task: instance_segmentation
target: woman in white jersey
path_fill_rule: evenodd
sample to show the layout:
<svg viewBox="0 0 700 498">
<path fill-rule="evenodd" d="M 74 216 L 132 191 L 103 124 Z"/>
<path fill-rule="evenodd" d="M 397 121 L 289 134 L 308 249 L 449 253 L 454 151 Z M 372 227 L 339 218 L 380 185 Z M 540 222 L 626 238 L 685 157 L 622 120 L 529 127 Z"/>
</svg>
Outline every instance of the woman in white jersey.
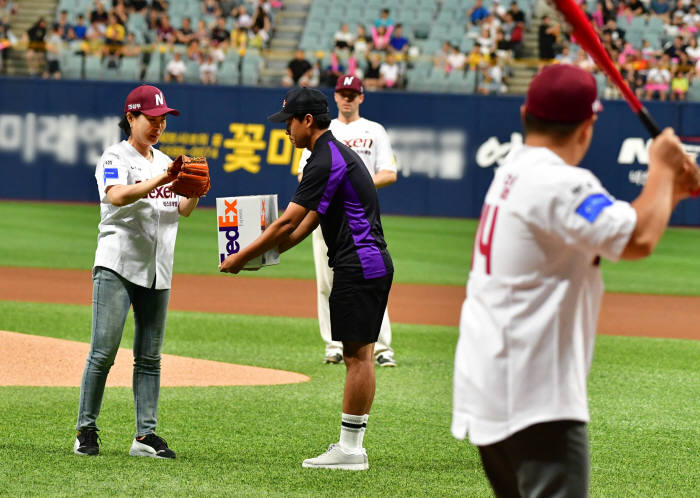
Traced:
<svg viewBox="0 0 700 498">
<path fill-rule="evenodd" d="M 189 216 L 198 203 L 198 198 L 180 198 L 167 187 L 175 177 L 171 175 L 172 160 L 154 147 L 165 128 L 167 114 L 179 115 L 178 111 L 168 107 L 161 91 L 153 86 L 142 85 L 131 91 L 127 97 L 120 126 L 128 138 L 106 149 L 98 162 L 95 175 L 99 192 L 101 216 L 93 273 L 93 302 L 91 346 L 82 379 L 74 452 L 79 455 L 98 455 L 97 421 L 100 410 L 107 376 L 116 356 L 129 308 L 133 307 L 135 320 L 133 389 L 137 429 L 129 455 L 162 458 L 175 458 L 175 454 L 163 439 L 155 434 L 160 384 L 160 362 L 171 283 L 174 249 L 179 216 Z"/>
<path fill-rule="evenodd" d="M 364 100 L 363 84 L 359 77 L 345 74 L 337 79 L 334 96 L 339 111 L 338 118 L 332 120 L 329 129 L 337 139 L 342 141 L 360 156 L 373 179 L 376 189 L 395 183 L 397 179 L 397 167 L 387 132 L 381 124 L 360 117 L 359 106 Z M 329 299 L 333 281 L 333 273 L 328 264 L 327 249 L 320 228 L 312 233 L 312 242 L 317 284 L 317 309 L 321 336 L 325 344 L 325 353 L 324 362 L 328 364 L 337 364 L 342 362 L 343 356 L 342 342 L 332 341 L 330 320 Z M 384 367 L 395 367 L 396 363 L 391 345 L 392 334 L 388 314 L 385 310 L 379 338 L 376 343 L 374 353 L 378 365 Z M 303 174 L 303 169 L 311 153 L 307 148 L 300 157 L 298 176 L 300 181 Z"/>
</svg>

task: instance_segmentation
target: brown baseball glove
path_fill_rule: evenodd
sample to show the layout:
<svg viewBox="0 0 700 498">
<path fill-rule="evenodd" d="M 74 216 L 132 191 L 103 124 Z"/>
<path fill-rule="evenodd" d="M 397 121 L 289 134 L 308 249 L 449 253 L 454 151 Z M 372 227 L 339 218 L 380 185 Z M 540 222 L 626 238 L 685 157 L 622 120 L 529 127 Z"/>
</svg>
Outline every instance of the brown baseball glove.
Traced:
<svg viewBox="0 0 700 498">
<path fill-rule="evenodd" d="M 168 173 L 174 178 L 170 190 L 179 195 L 187 198 L 204 196 L 210 190 L 210 181 L 208 164 L 205 157 L 195 157 L 191 158 L 185 155 L 177 156 Z"/>
</svg>

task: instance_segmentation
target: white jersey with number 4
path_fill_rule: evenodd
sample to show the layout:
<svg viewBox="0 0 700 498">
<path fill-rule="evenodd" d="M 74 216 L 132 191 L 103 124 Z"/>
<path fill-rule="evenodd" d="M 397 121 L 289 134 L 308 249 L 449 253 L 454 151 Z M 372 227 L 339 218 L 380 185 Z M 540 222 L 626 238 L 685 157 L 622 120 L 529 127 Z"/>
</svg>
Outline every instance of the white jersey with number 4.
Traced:
<svg viewBox="0 0 700 498">
<path fill-rule="evenodd" d="M 382 170 L 398 171 L 388 135 L 384 127 L 380 123 L 361 118 L 347 124 L 336 119 L 332 119 L 329 129 L 337 139 L 343 142 L 360 156 L 372 176 Z M 301 173 L 311 153 L 308 149 L 304 149 L 300 159 L 298 172 Z"/>
<path fill-rule="evenodd" d="M 618 261 L 636 225 L 636 213 L 629 203 L 613 199 L 590 171 L 569 165 L 547 148 L 523 146 L 512 151 L 496 172 L 486 196 L 474 245 L 472 264 L 460 321 L 460 335 L 455 360 L 452 433 L 462 440 L 468 431 L 472 444 L 486 445 L 498 442 L 533 424 L 556 420 L 589 421 L 586 381 L 592 358 L 594 340 L 603 288 L 599 267 L 600 256 L 613 261 Z"/>
</svg>

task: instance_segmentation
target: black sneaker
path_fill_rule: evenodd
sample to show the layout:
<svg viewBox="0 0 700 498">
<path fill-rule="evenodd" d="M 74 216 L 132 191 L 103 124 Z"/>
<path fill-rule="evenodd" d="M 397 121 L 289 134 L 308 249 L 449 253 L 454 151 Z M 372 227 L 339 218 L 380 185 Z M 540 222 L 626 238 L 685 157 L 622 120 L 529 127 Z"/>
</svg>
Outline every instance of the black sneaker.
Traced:
<svg viewBox="0 0 700 498">
<path fill-rule="evenodd" d="M 94 456 L 99 454 L 98 434 L 96 429 L 92 428 L 85 428 L 78 432 L 74 445 L 74 453 L 83 456 Z"/>
<path fill-rule="evenodd" d="M 168 448 L 166 441 L 154 433 L 152 433 L 145 436 L 140 437 L 133 440 L 129 453 L 132 456 L 141 456 L 157 458 L 170 459 L 176 458 L 175 452 Z"/>
</svg>

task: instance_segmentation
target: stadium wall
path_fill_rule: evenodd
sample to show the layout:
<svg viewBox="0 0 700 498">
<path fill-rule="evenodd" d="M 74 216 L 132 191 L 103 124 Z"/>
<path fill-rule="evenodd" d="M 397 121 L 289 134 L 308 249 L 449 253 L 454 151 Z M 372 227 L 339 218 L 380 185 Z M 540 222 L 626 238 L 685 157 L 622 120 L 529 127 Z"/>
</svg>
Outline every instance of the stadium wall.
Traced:
<svg viewBox="0 0 700 498">
<path fill-rule="evenodd" d="M 400 92 L 369 93 L 361 109 L 363 117 L 381 122 L 389 131 L 400 168 L 399 182 L 379 192 L 383 212 L 391 214 L 478 217 L 482 200 L 494 170 L 513 145 L 522 141 L 519 113 L 522 98 L 443 94 L 420 94 Z M 124 82 L 48 81 L 33 79 L 0 79 L 0 166 L 3 180 L 0 184 L 0 198 L 97 202 L 93 168 L 103 149 L 121 139 L 117 124 L 126 94 L 135 86 Z M 266 122 L 266 116 L 280 110 L 285 89 L 161 84 L 169 105 L 178 108 L 183 115 L 170 118 L 159 148 L 172 157 L 182 153 L 208 156 L 212 173 L 212 190 L 202 204 L 213 206 L 217 196 L 278 193 L 281 207 L 287 204 L 296 186 L 296 165 L 300 151 L 293 149 L 280 126 Z M 622 101 L 605 101 L 590 151 L 581 166 L 591 169 L 615 197 L 630 200 L 637 195 L 645 179 L 648 159 L 646 132 Z M 648 103 L 648 108 L 662 126 L 673 126 L 692 150 L 700 145 L 700 105 L 688 103 Z M 684 203 L 674 214 L 672 222 L 678 225 L 700 225 L 700 202 Z M 329 91 L 332 113 L 336 108 Z"/>
</svg>

